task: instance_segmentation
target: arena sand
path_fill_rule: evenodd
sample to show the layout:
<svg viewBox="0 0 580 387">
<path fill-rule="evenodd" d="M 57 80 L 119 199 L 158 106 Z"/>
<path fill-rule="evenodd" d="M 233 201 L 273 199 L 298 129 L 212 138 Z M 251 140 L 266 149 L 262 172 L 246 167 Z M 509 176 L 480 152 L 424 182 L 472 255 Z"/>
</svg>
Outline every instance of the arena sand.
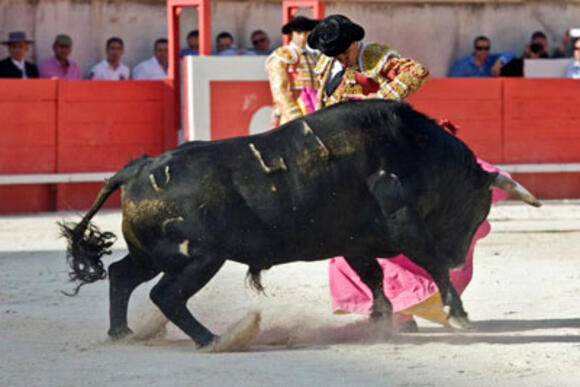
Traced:
<svg viewBox="0 0 580 387">
<path fill-rule="evenodd" d="M 218 275 L 187 304 L 200 320 L 215 332 L 221 333 L 237 321 L 255 317 L 252 311 L 261 310 L 261 328 L 251 347 L 245 352 L 199 354 L 186 336 L 169 323 L 162 334 L 148 339 L 111 343 L 106 336 L 108 325 L 108 282 L 103 281 L 83 287 L 76 298 L 67 298 L 60 290 L 70 290 L 64 256 L 65 241 L 57 238 L 56 221 L 76 214 L 66 213 L 0 217 L 0 386 L 257 386 L 354 386 L 517 386 L 521 385 L 578 386 L 580 362 L 580 202 L 550 202 L 538 210 L 515 203 L 500 204 L 493 209 L 491 216 L 492 232 L 476 249 L 474 279 L 463 296 L 464 304 L 477 328 L 475 332 L 459 333 L 419 320 L 421 333 L 396 335 L 387 341 L 379 340 L 364 317 L 355 315 L 333 315 L 330 310 L 326 262 L 296 263 L 275 267 L 262 275 L 267 296 L 258 295 L 245 286 L 245 266 L 228 262 Z M 131 301 L 130 325 L 138 331 L 153 320 L 153 327 L 163 326 L 164 319 L 157 314 L 147 295 L 154 280 L 139 288 Z M 95 219 L 100 228 L 120 233 L 120 211 L 102 211 Z M 107 264 L 126 254 L 123 242 L 119 239 Z"/>
</svg>

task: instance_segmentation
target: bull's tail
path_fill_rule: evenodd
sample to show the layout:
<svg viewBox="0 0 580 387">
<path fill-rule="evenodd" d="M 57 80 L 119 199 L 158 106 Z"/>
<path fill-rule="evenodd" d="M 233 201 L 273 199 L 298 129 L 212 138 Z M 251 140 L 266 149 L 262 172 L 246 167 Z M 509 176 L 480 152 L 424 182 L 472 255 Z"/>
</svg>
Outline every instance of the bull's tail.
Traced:
<svg viewBox="0 0 580 387">
<path fill-rule="evenodd" d="M 63 293 L 69 296 L 75 296 L 83 285 L 106 278 L 107 273 L 100 258 L 106 254 L 111 254 L 111 247 L 116 240 L 116 236 L 111 232 L 102 232 L 90 221 L 99 210 L 108 197 L 125 183 L 132 175 L 136 167 L 140 166 L 143 158 L 130 163 L 108 180 L 106 180 L 93 205 L 79 223 L 61 221 L 57 223 L 60 229 L 61 235 L 67 239 L 67 261 L 70 268 L 69 276 L 70 280 L 77 283 L 76 288 L 70 293 Z"/>
</svg>

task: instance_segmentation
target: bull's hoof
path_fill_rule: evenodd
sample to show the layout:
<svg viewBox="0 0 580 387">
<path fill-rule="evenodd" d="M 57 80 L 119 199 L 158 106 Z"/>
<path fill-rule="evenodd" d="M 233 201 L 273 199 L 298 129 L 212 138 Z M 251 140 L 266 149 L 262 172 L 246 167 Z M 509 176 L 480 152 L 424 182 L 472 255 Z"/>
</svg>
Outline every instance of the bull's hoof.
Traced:
<svg viewBox="0 0 580 387">
<path fill-rule="evenodd" d="M 448 320 L 449 323 L 452 328 L 459 330 L 470 331 L 475 329 L 474 325 L 471 323 L 467 317 L 450 316 Z"/>
<path fill-rule="evenodd" d="M 109 337 L 114 341 L 118 341 L 126 338 L 132 335 L 133 331 L 129 328 L 125 326 L 120 328 L 110 329 L 108 332 Z"/>
<path fill-rule="evenodd" d="M 418 333 L 419 330 L 417 322 L 413 319 L 404 322 L 398 323 L 398 332 L 401 333 Z"/>
<path fill-rule="evenodd" d="M 372 314 L 369 318 L 370 326 L 370 330 L 367 339 L 370 342 L 384 342 L 390 340 L 393 335 L 396 331 L 392 317 L 388 317 L 384 314 L 376 316 Z"/>
<path fill-rule="evenodd" d="M 216 338 L 210 343 L 199 348 L 197 352 L 204 353 L 229 352 L 243 351 L 246 350 L 257 335 L 259 331 L 259 326 L 261 317 L 259 311 L 254 311 L 245 316 L 244 318 L 232 326 L 221 336 Z"/>
</svg>

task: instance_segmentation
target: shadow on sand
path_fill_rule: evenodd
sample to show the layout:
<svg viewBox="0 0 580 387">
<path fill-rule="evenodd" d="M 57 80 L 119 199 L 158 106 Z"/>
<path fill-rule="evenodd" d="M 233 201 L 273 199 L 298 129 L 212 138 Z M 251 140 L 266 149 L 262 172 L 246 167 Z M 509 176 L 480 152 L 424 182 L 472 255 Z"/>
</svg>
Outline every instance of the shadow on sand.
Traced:
<svg viewBox="0 0 580 387">
<path fill-rule="evenodd" d="M 261 346 L 281 346 L 297 348 L 310 348 L 314 346 L 339 344 L 390 343 L 400 345 L 421 345 L 433 343 L 442 343 L 456 345 L 466 345 L 479 343 L 496 344 L 567 343 L 580 343 L 580 318 L 574 319 L 509 320 L 491 320 L 474 322 L 475 330 L 471 331 L 456 331 L 446 327 L 420 329 L 419 333 L 390 335 L 388 330 L 380 329 L 365 319 L 341 327 L 306 327 L 302 326 L 288 327 L 271 327 L 261 332 L 254 344 Z M 551 330 L 549 334 L 542 332 L 535 334 L 522 334 L 536 330 Z M 578 332 L 554 332 L 554 330 L 568 330 L 577 328 Z"/>
</svg>

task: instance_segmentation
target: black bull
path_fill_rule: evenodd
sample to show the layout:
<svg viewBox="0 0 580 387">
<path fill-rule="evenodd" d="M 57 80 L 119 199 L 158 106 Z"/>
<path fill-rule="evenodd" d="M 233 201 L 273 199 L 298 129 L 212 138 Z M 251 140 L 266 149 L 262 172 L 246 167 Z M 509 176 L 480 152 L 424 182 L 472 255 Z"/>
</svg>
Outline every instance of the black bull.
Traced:
<svg viewBox="0 0 580 387">
<path fill-rule="evenodd" d="M 392 309 L 382 290 L 383 273 L 375 258 L 404 254 L 430 274 L 438 286 L 452 326 L 467 327 L 469 323 L 458 294 L 450 283 L 447 270 L 463 264 L 474 232 L 490 211 L 492 185 L 519 195 L 530 204 L 539 205 L 535 198 L 514 181 L 482 170 L 473 154 L 463 142 L 445 131 L 432 120 L 403 103 L 373 100 L 338 104 L 264 134 L 212 142 L 186 143 L 159 156 L 132 161 L 105 183 L 95 203 L 78 225 L 60 225 L 69 243 L 68 257 L 72 278 L 81 285 L 107 277 L 100 257 L 110 251 L 115 235 L 101 232 L 89 222 L 107 197 L 118 188 L 122 188 L 122 229 L 130 254 L 109 267 L 110 293 L 110 337 L 117 338 L 130 334 L 126 317 L 129 296 L 137 286 L 163 272 L 162 279 L 151 289 L 151 299 L 169 319 L 202 347 L 217 338 L 192 316 L 185 303 L 211 279 L 228 259 L 247 264 L 253 284 L 260 289 L 259 272 L 272 266 L 299 260 L 314 261 L 342 255 L 374 293 L 372 318 L 391 320 Z"/>
</svg>

